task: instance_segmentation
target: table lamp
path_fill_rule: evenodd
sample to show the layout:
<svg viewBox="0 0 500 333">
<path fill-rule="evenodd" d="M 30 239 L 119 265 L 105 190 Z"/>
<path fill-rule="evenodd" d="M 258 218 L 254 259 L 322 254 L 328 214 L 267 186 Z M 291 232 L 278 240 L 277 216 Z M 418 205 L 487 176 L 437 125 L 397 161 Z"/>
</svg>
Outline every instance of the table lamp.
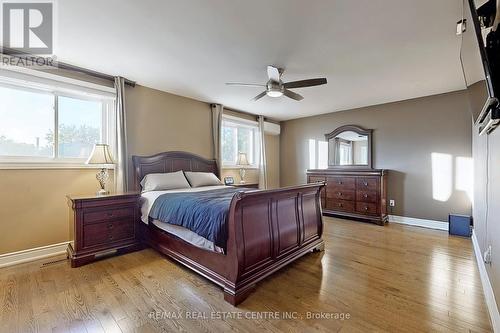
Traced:
<svg viewBox="0 0 500 333">
<path fill-rule="evenodd" d="M 237 166 L 245 167 L 250 165 L 250 163 L 248 161 L 246 153 L 238 152 Z M 244 177 L 245 177 L 246 170 L 244 168 L 240 168 L 239 172 L 240 174 L 240 183 L 243 184 L 245 183 Z"/>
<path fill-rule="evenodd" d="M 106 144 L 95 144 L 91 154 L 89 158 L 86 162 L 86 164 L 101 164 L 99 165 L 108 164 L 114 164 L 114 161 L 109 150 L 109 146 Z M 96 175 L 96 179 L 97 179 L 100 185 L 100 189 L 97 193 L 97 195 L 104 195 L 109 194 L 109 191 L 106 191 L 105 187 L 108 180 L 109 176 L 107 168 L 103 167 Z"/>
</svg>

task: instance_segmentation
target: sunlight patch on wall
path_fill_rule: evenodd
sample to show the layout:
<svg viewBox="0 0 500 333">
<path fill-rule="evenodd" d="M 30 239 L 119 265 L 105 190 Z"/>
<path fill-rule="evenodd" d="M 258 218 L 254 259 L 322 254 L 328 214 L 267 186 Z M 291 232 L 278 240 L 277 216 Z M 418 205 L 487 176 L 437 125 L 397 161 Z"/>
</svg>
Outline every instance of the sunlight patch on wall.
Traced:
<svg viewBox="0 0 500 333">
<path fill-rule="evenodd" d="M 312 139 L 309 139 L 309 168 L 311 169 L 315 169 L 316 167 L 316 140 Z"/>
<path fill-rule="evenodd" d="M 318 168 L 320 169 L 324 169 L 328 168 L 328 142 L 324 141 L 318 141 Z"/>
<path fill-rule="evenodd" d="M 433 153 L 431 154 L 432 166 L 432 183 L 433 199 L 439 201 L 445 202 L 449 199 L 452 193 L 453 185 L 453 157 L 449 154 Z"/>
<path fill-rule="evenodd" d="M 328 142 L 312 139 L 308 139 L 309 153 L 309 169 L 324 169 L 328 168 Z"/>
</svg>

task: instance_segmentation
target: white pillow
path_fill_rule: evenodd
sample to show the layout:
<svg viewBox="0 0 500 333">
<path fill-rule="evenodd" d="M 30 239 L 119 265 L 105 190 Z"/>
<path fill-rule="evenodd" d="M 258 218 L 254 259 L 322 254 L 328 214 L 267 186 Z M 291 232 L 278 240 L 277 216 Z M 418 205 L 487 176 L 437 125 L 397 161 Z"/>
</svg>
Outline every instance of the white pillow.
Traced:
<svg viewBox="0 0 500 333">
<path fill-rule="evenodd" d="M 140 183 L 142 187 L 142 192 L 145 192 L 159 190 L 165 190 L 185 188 L 191 188 L 182 170 L 177 172 L 167 173 L 155 173 L 146 175 Z"/>
<path fill-rule="evenodd" d="M 215 185 L 219 185 L 223 184 L 221 182 L 214 173 L 204 172 L 185 172 L 185 175 L 191 186 L 194 187 L 208 186 Z"/>
</svg>

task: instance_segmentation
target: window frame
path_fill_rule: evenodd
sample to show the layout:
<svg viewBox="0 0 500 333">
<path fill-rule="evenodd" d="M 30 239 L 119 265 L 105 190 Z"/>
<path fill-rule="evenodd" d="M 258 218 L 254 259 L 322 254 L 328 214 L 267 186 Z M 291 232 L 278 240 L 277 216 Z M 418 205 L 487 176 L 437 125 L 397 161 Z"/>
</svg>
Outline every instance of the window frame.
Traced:
<svg viewBox="0 0 500 333">
<path fill-rule="evenodd" d="M 222 117 L 221 130 L 221 139 L 224 126 L 226 122 L 232 125 L 226 127 L 247 128 L 252 129 L 254 138 L 253 136 L 252 148 L 254 160 L 252 164 L 248 166 L 243 166 L 237 165 L 235 160 L 234 164 L 230 164 L 226 162 L 222 159 L 222 138 L 221 141 L 221 145 L 220 149 L 221 153 L 221 169 L 259 169 L 260 159 L 260 130 L 257 121 L 250 120 L 229 115 L 224 115 L 224 113 Z M 236 134 L 236 150 L 239 154 L 237 147 L 237 132 Z M 249 159 L 251 158 L 247 156 Z"/>
<path fill-rule="evenodd" d="M 23 156 L 0 156 L 0 169 L 76 169 L 87 168 L 91 169 L 102 168 L 104 165 L 89 165 L 85 164 L 87 158 L 63 158 L 59 157 L 58 141 L 59 131 L 59 114 L 58 101 L 59 97 L 65 97 L 83 100 L 94 101 L 98 101 L 102 103 L 101 118 L 101 141 L 110 145 L 112 153 L 116 151 L 114 139 L 111 134 L 113 130 L 112 118 L 114 111 L 115 98 L 103 94 L 102 96 L 96 94 L 90 95 L 84 92 L 72 91 L 66 91 L 62 89 L 53 88 L 45 86 L 38 86 L 33 82 L 23 82 L 24 84 L 17 82 L 11 82 L 4 80 L 0 80 L 0 87 L 25 91 L 53 96 L 53 114 L 54 138 L 53 157 Z M 114 165 L 105 165 L 109 169 L 114 169 Z"/>
</svg>

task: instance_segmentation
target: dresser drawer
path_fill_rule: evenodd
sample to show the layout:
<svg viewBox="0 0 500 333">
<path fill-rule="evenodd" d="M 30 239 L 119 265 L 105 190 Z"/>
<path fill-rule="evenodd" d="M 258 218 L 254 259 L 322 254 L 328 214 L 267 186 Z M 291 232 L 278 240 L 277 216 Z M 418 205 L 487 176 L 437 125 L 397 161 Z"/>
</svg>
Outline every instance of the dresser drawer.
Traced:
<svg viewBox="0 0 500 333">
<path fill-rule="evenodd" d="M 349 212 L 354 212 L 355 210 L 355 205 L 354 201 L 341 200 L 335 199 L 326 199 L 326 208 L 330 210 L 340 211 Z"/>
<path fill-rule="evenodd" d="M 355 178 L 353 177 L 328 177 L 327 180 L 327 193 L 330 189 L 337 190 L 355 190 Z"/>
<path fill-rule="evenodd" d="M 134 219 L 126 219 L 128 220 L 105 222 L 107 223 L 97 223 L 84 226 L 83 247 L 89 247 L 101 245 L 106 245 L 115 242 L 130 239 L 134 239 L 135 235 L 134 228 Z"/>
<path fill-rule="evenodd" d="M 379 187 L 379 179 L 376 177 L 363 177 L 357 179 L 357 190 L 366 190 L 377 191 Z"/>
<path fill-rule="evenodd" d="M 361 202 L 357 202 L 356 205 L 356 212 L 363 214 L 372 215 L 377 215 L 377 205 L 374 203 Z"/>
<path fill-rule="evenodd" d="M 388 218 L 386 204 L 387 196 L 386 192 L 387 184 L 387 171 L 378 169 L 333 168 L 323 170 L 315 169 L 307 170 L 307 178 L 308 182 L 314 182 L 326 179 L 325 195 L 321 197 L 323 212 L 326 215 L 343 216 L 347 218 L 364 220 L 383 225 Z"/>
<path fill-rule="evenodd" d="M 129 218 L 133 219 L 135 210 L 138 209 L 134 206 L 132 207 L 128 207 L 112 209 L 102 210 L 98 211 L 86 212 L 83 213 L 83 223 L 86 224 L 96 223 L 109 221 L 117 219 Z"/>
<path fill-rule="evenodd" d="M 355 191 L 351 190 L 345 190 L 341 189 L 335 190 L 330 188 L 327 192 L 327 198 L 333 199 L 346 200 L 355 200 Z"/>
<path fill-rule="evenodd" d="M 356 201 L 361 202 L 369 202 L 376 203 L 378 200 L 378 192 L 374 191 L 364 190 L 358 190 L 356 193 Z"/>
</svg>

